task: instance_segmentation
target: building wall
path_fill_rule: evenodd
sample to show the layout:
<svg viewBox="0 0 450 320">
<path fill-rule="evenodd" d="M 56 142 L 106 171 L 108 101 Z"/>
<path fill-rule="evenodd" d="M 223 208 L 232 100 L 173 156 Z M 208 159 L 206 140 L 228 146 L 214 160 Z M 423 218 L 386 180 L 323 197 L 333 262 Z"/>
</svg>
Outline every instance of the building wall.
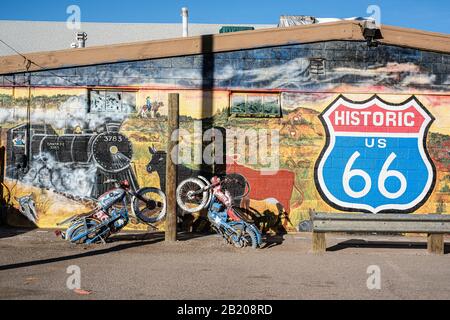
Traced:
<svg viewBox="0 0 450 320">
<path fill-rule="evenodd" d="M 449 159 L 450 125 L 447 109 L 450 105 L 449 78 L 450 55 L 384 45 L 369 49 L 365 42 L 328 42 L 249 50 L 234 52 L 82 67 L 31 73 L 31 136 L 28 141 L 23 133 L 28 121 L 28 102 L 27 75 L 21 74 L 0 77 L 0 117 L 2 125 L 2 143 L 7 149 L 7 184 L 17 198 L 33 193 L 39 216 L 35 222 L 42 227 L 54 227 L 57 221 L 89 209 L 89 197 L 98 197 L 105 187 L 100 183 L 110 177 L 128 178 L 137 186 L 161 186 L 164 182 L 163 170 L 165 159 L 167 107 L 169 92 L 180 92 L 183 136 L 197 140 L 204 130 L 213 125 L 227 132 L 241 132 L 250 136 L 264 129 L 279 131 L 279 172 L 265 172 L 271 166 L 260 159 L 253 163 L 241 152 L 225 155 L 237 161 L 229 161 L 226 170 L 244 173 L 252 185 L 250 207 L 265 217 L 265 222 L 275 229 L 278 222 L 288 229 L 308 229 L 308 210 L 327 211 L 366 211 L 375 213 L 393 210 L 408 213 L 449 213 L 447 204 L 450 193 Z M 243 117 L 230 116 L 240 95 L 249 101 L 263 101 L 262 114 L 248 114 Z M 109 163 L 107 150 L 101 145 L 121 141 L 120 148 L 131 156 L 131 162 Z M 20 169 L 24 147 L 20 144 L 30 145 L 32 160 L 26 173 Z M 201 167 L 186 164 L 179 169 L 181 177 L 198 173 Z M 274 97 L 280 97 L 281 117 L 267 104 Z M 348 126 L 336 127 L 336 114 L 347 111 L 350 118 L 341 120 Z M 156 111 L 146 113 L 145 106 L 148 97 Z M 365 119 L 360 110 L 375 114 L 380 118 Z M 276 219 L 285 210 L 290 219 Z M 189 139 L 180 144 L 188 147 Z M 407 113 L 407 121 L 399 121 Z"/>
</svg>

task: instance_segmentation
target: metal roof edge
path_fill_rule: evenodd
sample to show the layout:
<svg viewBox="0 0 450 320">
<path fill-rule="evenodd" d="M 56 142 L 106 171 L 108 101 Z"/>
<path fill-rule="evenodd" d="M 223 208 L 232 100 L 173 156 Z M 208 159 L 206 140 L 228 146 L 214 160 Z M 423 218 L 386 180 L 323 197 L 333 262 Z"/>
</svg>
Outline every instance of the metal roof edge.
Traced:
<svg viewBox="0 0 450 320">
<path fill-rule="evenodd" d="M 8 74 L 73 67 L 132 61 L 173 57 L 251 49 L 286 45 L 339 40 L 364 41 L 361 22 L 355 21 L 341 21 L 328 23 L 307 25 L 283 28 L 272 28 L 224 34 L 219 34 L 130 43 L 55 51 L 33 53 L 25 55 L 31 64 L 19 55 L 0 57 L 0 74 Z M 450 53 L 450 35 L 404 28 L 382 25 L 381 32 L 383 37 L 380 42 L 386 44 L 415 48 L 423 50 Z"/>
</svg>

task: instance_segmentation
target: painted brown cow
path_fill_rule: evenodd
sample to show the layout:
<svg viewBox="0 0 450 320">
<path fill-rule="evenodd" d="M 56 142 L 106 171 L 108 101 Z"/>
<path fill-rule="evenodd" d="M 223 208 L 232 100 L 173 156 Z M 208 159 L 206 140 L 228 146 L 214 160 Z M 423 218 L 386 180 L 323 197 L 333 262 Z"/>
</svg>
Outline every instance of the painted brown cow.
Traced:
<svg viewBox="0 0 450 320">
<path fill-rule="evenodd" d="M 227 165 L 227 174 L 237 173 L 243 175 L 248 181 L 251 187 L 250 193 L 248 197 L 253 200 L 263 201 L 269 199 L 276 199 L 283 207 L 288 214 L 290 211 L 290 202 L 295 186 L 295 173 L 288 170 L 279 170 L 275 172 L 266 172 L 263 175 L 262 171 L 252 169 L 234 162 L 230 162 Z"/>
</svg>

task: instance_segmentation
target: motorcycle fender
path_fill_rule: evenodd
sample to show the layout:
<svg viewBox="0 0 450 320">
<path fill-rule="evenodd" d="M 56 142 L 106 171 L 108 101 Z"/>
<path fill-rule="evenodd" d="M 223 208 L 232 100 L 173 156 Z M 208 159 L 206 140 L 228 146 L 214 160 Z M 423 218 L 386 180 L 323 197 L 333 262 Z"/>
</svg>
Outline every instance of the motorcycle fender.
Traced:
<svg viewBox="0 0 450 320">
<path fill-rule="evenodd" d="M 212 200 L 213 195 L 213 191 L 212 193 L 210 189 L 209 194 L 208 200 L 205 207 L 208 208 Z M 198 176 L 198 179 L 203 180 L 201 181 L 205 182 L 205 183 L 208 188 L 211 184 L 206 178 L 202 176 Z"/>
</svg>

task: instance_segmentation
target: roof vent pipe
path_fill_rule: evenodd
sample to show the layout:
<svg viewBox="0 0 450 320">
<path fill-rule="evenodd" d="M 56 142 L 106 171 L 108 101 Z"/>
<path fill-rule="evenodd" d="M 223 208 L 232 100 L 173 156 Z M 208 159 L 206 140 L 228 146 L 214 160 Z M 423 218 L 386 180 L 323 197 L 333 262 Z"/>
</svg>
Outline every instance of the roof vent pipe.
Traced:
<svg viewBox="0 0 450 320">
<path fill-rule="evenodd" d="M 86 46 L 87 37 L 87 33 L 83 32 L 79 32 L 78 34 L 77 32 L 77 37 L 78 47 L 81 48 L 85 48 Z"/>
<path fill-rule="evenodd" d="M 78 32 L 76 35 L 76 42 L 72 43 L 71 46 L 73 48 L 85 48 L 86 46 L 87 37 L 87 33 L 83 32 Z"/>
<path fill-rule="evenodd" d="M 188 16 L 189 18 L 188 8 L 184 7 L 182 9 L 182 20 L 183 32 L 182 36 L 184 37 L 188 37 L 189 33 L 188 32 Z"/>
</svg>

